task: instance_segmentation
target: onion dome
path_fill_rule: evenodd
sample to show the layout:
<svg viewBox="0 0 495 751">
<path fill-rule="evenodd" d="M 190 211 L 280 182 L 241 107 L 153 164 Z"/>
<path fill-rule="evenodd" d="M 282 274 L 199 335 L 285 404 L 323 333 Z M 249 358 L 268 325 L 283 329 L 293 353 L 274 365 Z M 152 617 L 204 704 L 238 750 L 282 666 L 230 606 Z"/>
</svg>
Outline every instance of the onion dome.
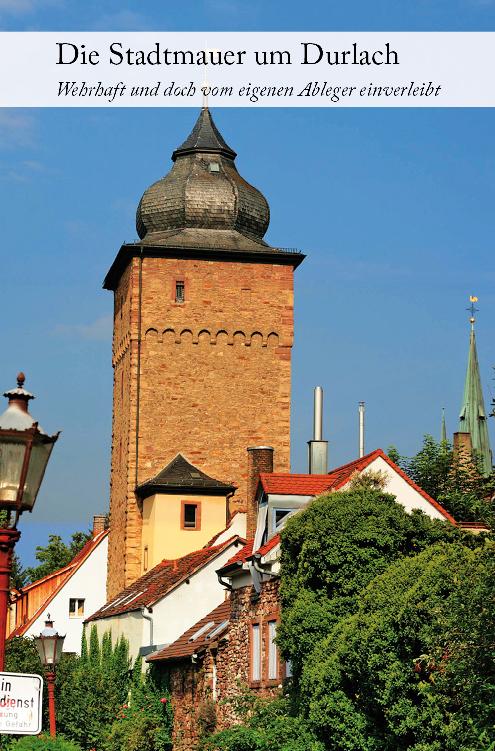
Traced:
<svg viewBox="0 0 495 751">
<path fill-rule="evenodd" d="M 216 127 L 208 108 L 203 108 L 191 133 L 184 143 L 172 153 L 173 166 L 169 173 L 146 190 L 138 207 L 136 221 L 138 235 L 145 244 L 168 245 L 171 234 L 178 241 L 178 235 L 182 235 L 181 244 L 220 247 L 226 243 L 231 247 L 247 250 L 250 245 L 267 246 L 262 239 L 269 225 L 269 206 L 263 195 L 240 176 L 234 163 L 236 153 L 229 147 Z"/>
</svg>

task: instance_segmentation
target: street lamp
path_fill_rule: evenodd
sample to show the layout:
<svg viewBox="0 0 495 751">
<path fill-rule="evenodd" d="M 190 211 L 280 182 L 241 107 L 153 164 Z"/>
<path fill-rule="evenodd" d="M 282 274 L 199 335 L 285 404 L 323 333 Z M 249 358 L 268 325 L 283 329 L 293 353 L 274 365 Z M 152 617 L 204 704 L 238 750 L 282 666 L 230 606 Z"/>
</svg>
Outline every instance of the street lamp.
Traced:
<svg viewBox="0 0 495 751">
<path fill-rule="evenodd" d="M 0 417 L 0 672 L 4 670 L 5 648 L 12 559 L 14 547 L 20 536 L 20 532 L 16 529 L 19 518 L 23 511 L 32 512 L 53 446 L 58 437 L 59 433 L 52 436 L 47 435 L 29 413 L 28 402 L 35 397 L 24 389 L 25 376 L 20 372 L 17 377 L 17 388 L 3 393 L 8 399 L 8 407 Z"/>
<path fill-rule="evenodd" d="M 48 689 L 49 715 L 50 735 L 55 738 L 56 732 L 56 725 L 55 702 L 54 692 L 55 682 L 55 669 L 61 657 L 65 636 L 60 636 L 53 626 L 53 622 L 50 618 L 50 614 L 48 612 L 44 628 L 38 637 L 34 637 L 34 641 L 38 651 L 41 660 L 46 670 L 46 676 Z"/>
</svg>

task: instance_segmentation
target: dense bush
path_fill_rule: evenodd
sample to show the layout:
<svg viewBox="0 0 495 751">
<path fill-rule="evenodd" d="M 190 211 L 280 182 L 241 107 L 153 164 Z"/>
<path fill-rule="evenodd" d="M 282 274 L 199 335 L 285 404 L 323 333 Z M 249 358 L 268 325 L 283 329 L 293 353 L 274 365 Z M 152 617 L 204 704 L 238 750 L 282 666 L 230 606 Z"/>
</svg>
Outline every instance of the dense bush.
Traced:
<svg viewBox="0 0 495 751">
<path fill-rule="evenodd" d="M 120 707 L 126 702 L 132 680 L 132 673 L 129 656 L 128 642 L 122 637 L 112 646 L 110 633 L 105 634 L 100 646 L 95 625 L 90 632 L 89 648 L 84 636 L 81 657 L 64 655 L 57 669 L 56 694 L 58 731 L 78 744 L 84 749 L 101 748 L 109 728 L 118 714 Z"/>
<path fill-rule="evenodd" d="M 81 751 L 80 747 L 74 743 L 66 739 L 59 735 L 53 738 L 48 735 L 43 734 L 38 736 L 24 736 L 18 740 L 13 748 L 17 751 Z"/>
<path fill-rule="evenodd" d="M 495 688 L 493 679 L 495 675 L 493 611 L 488 612 L 494 603 L 493 548 L 472 551 L 459 544 L 434 546 L 415 557 L 405 559 L 392 566 L 365 590 L 356 613 L 340 621 L 326 639 L 322 640 L 304 666 L 301 684 L 303 710 L 328 751 L 462 751 L 485 751 L 494 739 Z M 471 588 L 474 584 L 477 593 L 473 600 Z"/>
<path fill-rule="evenodd" d="M 278 641 L 285 656 L 291 660 L 296 683 L 305 661 L 322 638 L 326 637 L 338 620 L 353 612 L 358 605 L 360 592 L 377 576 L 381 574 L 396 560 L 416 554 L 435 542 L 458 539 L 462 536 L 452 526 L 431 519 L 420 512 L 407 513 L 394 497 L 377 490 L 364 488 L 359 490 L 335 493 L 317 498 L 305 509 L 288 520 L 282 535 L 282 575 L 280 591 L 282 603 L 282 619 L 278 634 Z"/>
<path fill-rule="evenodd" d="M 291 716 L 288 703 L 286 699 L 270 700 L 257 699 L 253 703 L 251 709 L 244 718 L 244 724 L 218 733 L 207 740 L 203 747 L 205 751 L 275 751 L 324 751 L 324 747 L 311 730 L 307 721 L 300 717 Z"/>
<path fill-rule="evenodd" d="M 150 674 L 143 676 L 140 672 L 140 664 L 134 672 L 133 680 L 128 699 L 120 708 L 107 736 L 104 746 L 106 751 L 167 751 L 171 748 L 172 714 L 170 697 L 166 689 L 155 679 Z"/>
</svg>

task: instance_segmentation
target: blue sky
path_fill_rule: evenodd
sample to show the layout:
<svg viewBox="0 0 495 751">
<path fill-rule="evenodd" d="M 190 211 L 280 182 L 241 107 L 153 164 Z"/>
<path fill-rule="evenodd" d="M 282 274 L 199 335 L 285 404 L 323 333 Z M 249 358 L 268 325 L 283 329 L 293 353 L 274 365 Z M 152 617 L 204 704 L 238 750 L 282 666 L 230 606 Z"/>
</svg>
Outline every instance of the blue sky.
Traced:
<svg viewBox="0 0 495 751">
<path fill-rule="evenodd" d="M 330 442 L 331 466 L 353 459 L 357 450 L 357 402 L 367 401 L 367 449 L 394 444 L 406 455 L 418 450 L 424 433 L 439 434 L 441 408 L 445 405 L 449 433 L 456 429 L 468 346 L 467 299 L 472 292 L 480 297 L 477 334 L 486 401 L 491 400 L 495 302 L 494 286 L 495 118 L 494 110 L 428 109 L 277 109 L 253 108 L 215 110 L 214 117 L 227 142 L 238 152 L 237 167 L 243 176 L 263 191 L 270 203 L 272 218 L 267 240 L 277 245 L 301 248 L 309 256 L 296 275 L 296 339 L 293 375 L 293 470 L 305 471 L 306 442 L 310 436 L 312 386 L 320 383 L 325 389 L 325 433 Z M 121 243 L 135 237 L 134 212 L 144 188 L 170 169 L 170 154 L 189 132 L 197 115 L 193 109 L 103 110 L 0 110 L 0 200 L 2 208 L 2 317 L 4 322 L 0 385 L 10 389 L 20 368 L 27 373 L 27 386 L 39 396 L 31 410 L 47 430 L 63 429 L 33 516 L 22 518 L 23 537 L 18 547 L 26 563 L 31 561 L 35 544 L 43 543 L 50 531 L 65 534 L 88 525 L 92 514 L 107 510 L 111 416 L 111 294 L 100 289 L 103 278 Z M 1 30 L 495 30 L 495 0 L 421 0 L 417 2 L 238 2 L 219 0 L 183 3 L 38 0 L 0 0 Z"/>
</svg>

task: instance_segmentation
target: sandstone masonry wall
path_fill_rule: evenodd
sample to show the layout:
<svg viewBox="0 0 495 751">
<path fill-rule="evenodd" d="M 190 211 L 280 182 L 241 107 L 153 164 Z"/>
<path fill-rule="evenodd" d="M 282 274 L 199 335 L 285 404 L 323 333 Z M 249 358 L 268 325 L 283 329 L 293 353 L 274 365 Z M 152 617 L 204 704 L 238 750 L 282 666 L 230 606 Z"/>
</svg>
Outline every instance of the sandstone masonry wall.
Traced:
<svg viewBox="0 0 495 751">
<path fill-rule="evenodd" d="M 226 639 L 211 648 L 194 664 L 189 659 L 170 664 L 163 668 L 169 672 L 170 686 L 174 716 L 174 751 L 196 751 L 202 734 L 225 729 L 239 722 L 232 699 L 250 690 L 261 696 L 275 696 L 279 691 L 279 682 L 268 681 L 265 674 L 259 685 L 250 685 L 249 642 L 250 623 L 254 620 L 263 623 L 278 611 L 278 581 L 273 580 L 264 584 L 260 598 L 253 603 L 253 587 L 245 587 L 231 593 L 231 620 Z M 267 654 L 267 631 L 263 628 L 263 655 Z M 282 681 L 284 668 L 281 662 L 280 669 Z"/>
<path fill-rule="evenodd" d="M 133 260 L 123 275 L 115 294 L 114 364 L 115 370 L 108 595 L 112 596 L 141 575 L 140 542 L 142 519 L 134 492 L 136 485 L 158 473 L 179 451 L 210 476 L 239 485 L 231 504 L 231 511 L 246 508 L 247 446 L 268 444 L 275 448 L 275 471 L 289 471 L 291 349 L 293 342 L 293 268 L 287 265 L 147 257 Z M 176 281 L 185 282 L 185 302 L 175 302 Z M 138 426 L 137 465 L 136 469 L 136 432 Z"/>
</svg>

